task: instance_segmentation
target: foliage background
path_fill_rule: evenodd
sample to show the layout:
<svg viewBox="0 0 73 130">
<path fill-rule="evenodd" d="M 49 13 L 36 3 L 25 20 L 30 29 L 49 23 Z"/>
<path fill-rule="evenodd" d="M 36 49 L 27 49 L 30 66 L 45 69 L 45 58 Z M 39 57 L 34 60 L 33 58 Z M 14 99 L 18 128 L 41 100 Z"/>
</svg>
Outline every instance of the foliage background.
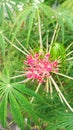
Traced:
<svg viewBox="0 0 73 130">
<path fill-rule="evenodd" d="M 32 130 L 34 126 L 36 128 L 39 130 L 73 130 L 73 113 L 63 104 L 61 102 L 57 95 L 56 91 L 53 91 L 53 95 L 52 100 L 50 94 L 51 93 L 45 93 L 47 92 L 43 91 L 44 85 L 41 87 L 39 92 L 37 95 L 34 91 L 36 87 L 36 83 L 30 82 L 21 84 L 20 82 L 24 80 L 24 77 L 15 78 L 11 78 L 15 75 L 19 75 L 21 70 L 22 72 L 24 68 L 23 60 L 24 62 L 25 56 L 25 55 L 21 53 L 20 48 L 24 53 L 24 48 L 31 51 L 38 51 L 39 49 L 39 42 L 38 25 L 37 10 L 39 10 L 39 12 L 41 20 L 42 38 L 44 47 L 44 49 L 46 45 L 45 45 L 47 37 L 48 35 L 48 44 L 50 45 L 53 34 L 57 23 L 59 25 L 56 31 L 56 36 L 53 42 L 57 41 L 57 42 L 62 44 L 66 49 L 69 44 L 73 42 L 73 0 L 46 0 L 43 2 L 40 0 L 41 2 L 42 3 L 36 5 L 33 0 L 8 0 L 10 1 L 5 0 L 1 0 L 0 3 L 0 121 L 3 127 L 10 129 L 12 124 L 15 123 L 23 130 L 25 129 Z M 60 88 L 65 95 L 66 98 L 73 108 L 73 81 L 65 78 L 61 77 L 61 82 L 62 82 L 64 86 L 60 87 Z M 71 60 L 70 59 L 69 63 L 65 69 L 65 73 L 70 76 L 73 77 L 73 61 Z M 30 105 L 30 100 L 34 95 L 35 99 L 34 102 Z M 73 44 L 69 50 L 69 51 L 73 50 Z M 61 52 L 63 51 L 60 45 L 59 50 Z M 56 51 L 55 49 L 54 56 L 56 55 Z M 72 53 L 70 57 L 73 57 L 73 53 Z M 15 48 L 19 47 L 19 49 Z M 9 117 L 10 114 L 10 119 Z"/>
</svg>

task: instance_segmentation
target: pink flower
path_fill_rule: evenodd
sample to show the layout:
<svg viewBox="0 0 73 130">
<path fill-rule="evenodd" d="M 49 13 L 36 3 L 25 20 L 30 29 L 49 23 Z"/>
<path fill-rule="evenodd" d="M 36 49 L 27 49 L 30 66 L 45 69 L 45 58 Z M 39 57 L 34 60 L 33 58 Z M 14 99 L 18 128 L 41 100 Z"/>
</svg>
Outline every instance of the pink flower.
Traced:
<svg viewBox="0 0 73 130">
<path fill-rule="evenodd" d="M 43 82 L 47 79 L 46 78 L 50 76 L 51 72 L 55 71 L 56 73 L 58 70 L 58 66 L 57 68 L 58 62 L 56 61 L 52 61 L 48 58 L 50 58 L 50 54 L 48 53 L 44 55 L 46 56 L 42 56 L 37 53 L 35 53 L 33 57 L 33 55 L 30 55 L 26 57 L 26 61 L 24 61 L 25 69 L 23 69 L 27 71 L 25 72 L 27 77 L 28 78 L 34 80 L 38 80 L 38 82 Z M 42 57 L 44 58 L 41 58 Z"/>
</svg>

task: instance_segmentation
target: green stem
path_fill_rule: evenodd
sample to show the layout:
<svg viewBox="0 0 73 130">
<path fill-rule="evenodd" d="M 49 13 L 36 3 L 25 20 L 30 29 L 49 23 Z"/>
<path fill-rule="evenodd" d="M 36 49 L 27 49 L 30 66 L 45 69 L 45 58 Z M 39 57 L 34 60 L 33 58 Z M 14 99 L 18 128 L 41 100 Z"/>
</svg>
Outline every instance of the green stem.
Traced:
<svg viewBox="0 0 73 130">
<path fill-rule="evenodd" d="M 30 53 L 20 42 L 17 38 L 15 38 L 16 42 L 22 47 L 27 54 L 31 54 Z"/>
<path fill-rule="evenodd" d="M 66 49 L 66 51 L 73 45 L 73 41 Z"/>
<path fill-rule="evenodd" d="M 25 76 L 25 74 L 22 74 L 20 75 L 15 76 L 9 78 L 12 79 L 13 79 Z"/>
<path fill-rule="evenodd" d="M 73 80 L 73 77 L 68 76 L 61 73 L 53 72 L 54 73 L 58 75 L 62 76 L 69 79 Z"/>
<path fill-rule="evenodd" d="M 38 92 L 41 85 L 41 83 L 39 83 L 36 90 L 35 91 L 36 94 Z M 30 102 L 31 104 L 33 102 L 34 98 L 33 96 Z"/>
<path fill-rule="evenodd" d="M 62 101 L 64 101 L 69 109 L 73 112 L 73 109 L 69 104 L 60 90 L 58 86 L 52 77 L 50 75 L 50 78 L 56 90 L 62 99 Z"/>
<path fill-rule="evenodd" d="M 39 33 L 40 45 L 40 50 L 42 51 L 43 50 L 43 46 L 42 37 L 41 26 L 41 22 L 39 13 L 39 9 L 37 12 L 38 16 L 38 27 Z"/>
<path fill-rule="evenodd" d="M 5 37 L 4 38 L 5 40 L 14 47 L 25 55 L 29 55 L 28 54 L 19 48 L 8 39 Z"/>
<path fill-rule="evenodd" d="M 46 88 L 47 94 L 49 91 L 49 86 L 48 81 L 49 79 L 47 77 Z"/>
<path fill-rule="evenodd" d="M 16 82 L 17 84 L 26 83 L 31 79 L 25 79 L 25 80 L 18 82 Z"/>
<path fill-rule="evenodd" d="M 68 56 L 73 53 L 73 51 L 71 51 L 65 56 Z"/>
<path fill-rule="evenodd" d="M 48 52 L 49 45 L 48 44 L 48 33 L 47 35 L 46 46 L 46 52 Z"/>
<path fill-rule="evenodd" d="M 57 23 L 54 31 L 52 39 L 50 44 L 49 53 L 50 53 L 52 48 L 55 37 L 55 36 L 57 32 L 58 27 L 58 23 Z"/>
<path fill-rule="evenodd" d="M 49 79 L 50 89 L 50 93 L 52 99 L 52 97 L 53 90 L 51 80 Z"/>
<path fill-rule="evenodd" d="M 66 59 L 68 61 L 73 60 L 73 57 Z"/>
</svg>

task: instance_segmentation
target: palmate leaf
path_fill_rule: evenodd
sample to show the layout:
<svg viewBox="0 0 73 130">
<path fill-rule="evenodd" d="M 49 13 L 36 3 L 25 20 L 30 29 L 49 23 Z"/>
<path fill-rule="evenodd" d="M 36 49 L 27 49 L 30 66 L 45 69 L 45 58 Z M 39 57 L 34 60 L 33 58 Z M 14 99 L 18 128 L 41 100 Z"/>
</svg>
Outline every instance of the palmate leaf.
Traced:
<svg viewBox="0 0 73 130">
<path fill-rule="evenodd" d="M 7 102 L 8 98 L 7 100 L 8 96 L 6 94 L 0 102 L 0 121 L 5 128 L 7 124 L 6 117 L 7 119 Z"/>
<path fill-rule="evenodd" d="M 21 111 L 21 106 L 19 106 L 18 102 L 17 102 L 15 97 L 14 96 L 12 92 L 13 92 L 13 90 L 11 84 L 4 84 L 2 88 L 2 84 L 0 88 L 0 101 L 1 99 L 0 106 L 0 122 L 2 123 L 3 127 L 6 127 L 7 125 L 6 119 L 8 115 L 7 114 L 7 109 L 9 109 L 7 106 L 8 102 L 10 103 L 10 108 L 12 115 L 15 121 L 21 129 L 22 130 L 24 130 L 24 121 Z"/>
<path fill-rule="evenodd" d="M 32 28 L 33 24 L 33 20 L 35 19 L 37 14 L 36 15 L 36 10 L 40 9 L 39 8 L 43 11 L 40 12 L 44 12 L 45 15 L 47 15 L 46 7 L 49 13 L 48 15 L 51 19 L 51 17 L 53 14 L 53 13 L 52 9 L 48 6 L 43 4 L 38 4 L 37 7 L 38 5 L 37 9 L 33 4 L 30 6 L 26 6 L 24 10 L 20 13 L 15 21 L 14 26 L 13 24 L 13 28 L 11 32 L 14 31 L 13 34 L 13 39 L 14 39 L 21 26 L 21 25 L 23 22 L 24 20 L 26 25 L 26 22 L 29 22 L 28 27 L 27 41 L 28 44 L 29 40 Z M 16 25 L 16 29 L 15 27 Z M 34 11 L 33 12 L 33 10 L 34 10 Z M 28 18 L 28 16 L 29 16 L 29 17 Z M 15 28 L 15 29 L 14 30 L 14 28 Z"/>
<path fill-rule="evenodd" d="M 65 26 L 72 30 L 73 26 L 73 23 L 71 18 L 70 15 L 71 12 L 60 8 L 61 9 L 54 9 L 47 5 L 43 4 L 38 4 L 38 7 L 37 8 L 41 10 L 41 13 L 45 13 L 43 14 L 46 15 L 51 21 L 53 24 L 56 20 L 58 22 L 61 28 L 62 32 L 62 41 L 64 44 L 64 28 L 65 24 L 67 25 Z M 15 21 L 14 26 L 13 24 L 13 28 L 11 32 L 13 31 L 13 39 L 14 39 L 17 33 L 20 29 L 23 22 L 25 21 L 26 24 L 27 20 L 29 21 L 28 30 L 27 38 L 27 42 L 28 44 L 29 40 L 33 24 L 33 20 L 36 16 L 36 12 L 35 14 L 36 10 L 36 8 L 32 6 L 27 6 L 29 7 L 26 6 L 24 10 L 20 13 Z M 33 11 L 34 9 L 34 13 Z M 47 12 L 48 10 L 48 14 Z M 28 17 L 29 15 L 29 19 Z"/>
<path fill-rule="evenodd" d="M 8 72 L 7 69 L 5 69 L 3 78 L 1 74 L 1 81 L 2 79 L 0 86 L 0 98 L 3 99 L 3 98 L 7 93 L 9 98 L 6 100 L 9 101 L 10 107 L 11 112 L 13 117 L 15 121 L 22 130 L 24 130 L 24 121 L 22 113 L 22 111 L 23 109 L 25 113 L 26 112 L 31 116 L 33 120 L 37 122 L 37 119 L 38 117 L 36 113 L 33 109 L 32 104 L 30 104 L 30 100 L 29 102 L 26 97 L 25 98 L 25 94 L 24 96 L 23 93 L 17 89 L 16 89 L 15 84 L 17 84 L 16 86 L 18 86 L 18 84 L 16 83 L 10 83 L 9 76 L 8 78 L 9 74 Z M 1 108 L 2 110 L 2 106 L 1 104 Z M 7 75 L 6 77 L 4 76 Z M 7 81 L 6 79 L 7 76 Z M 7 107 L 6 110 L 7 112 Z M 3 92 L 3 96 L 2 94 Z M 30 91 L 29 92 L 30 94 Z"/>
<path fill-rule="evenodd" d="M 15 121 L 21 129 L 22 130 L 24 130 L 24 123 L 23 116 L 22 116 L 20 107 L 15 98 L 13 94 L 11 92 L 9 96 L 10 104 L 11 112 L 13 117 Z"/>
<path fill-rule="evenodd" d="M 7 107 L 7 104 L 10 103 L 9 105 L 10 105 L 11 112 L 13 117 L 15 120 L 15 121 L 21 129 L 22 130 L 24 130 L 24 122 L 23 117 L 21 111 L 21 106 L 19 106 L 18 101 L 17 103 L 16 99 L 13 94 L 13 90 L 12 83 L 10 83 L 9 72 L 7 69 L 7 67 L 4 71 L 4 75 L 0 75 L 1 76 L 0 79 L 1 79 L 0 86 L 0 102 L 1 100 L 0 105 L 0 121 L 5 128 L 7 121 L 6 123 L 7 109 L 9 109 L 9 107 Z"/>
</svg>

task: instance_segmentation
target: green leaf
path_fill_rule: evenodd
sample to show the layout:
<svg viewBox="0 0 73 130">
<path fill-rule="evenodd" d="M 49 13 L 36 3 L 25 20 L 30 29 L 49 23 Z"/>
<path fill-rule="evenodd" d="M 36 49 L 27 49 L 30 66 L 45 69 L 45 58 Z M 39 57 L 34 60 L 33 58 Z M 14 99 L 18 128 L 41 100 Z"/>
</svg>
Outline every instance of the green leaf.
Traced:
<svg viewBox="0 0 73 130">
<path fill-rule="evenodd" d="M 71 71 L 71 69 L 73 66 L 73 62 L 72 60 L 68 66 L 66 73 L 67 76 L 70 72 L 72 73 L 73 68 Z M 73 81 L 72 80 L 72 82 L 73 82 Z"/>
<path fill-rule="evenodd" d="M 26 94 L 32 97 L 34 96 L 36 100 L 40 101 L 38 102 L 42 102 L 46 103 L 46 102 L 43 98 L 43 97 L 38 94 L 37 94 L 33 91 L 32 90 L 25 87 L 25 83 L 24 85 L 22 84 L 16 84 L 14 83 L 13 87 L 17 90 L 24 94 Z"/>
<path fill-rule="evenodd" d="M 5 58 L 5 43 L 4 39 L 2 35 L 0 35 L 0 45 L 2 53 L 3 58 Z"/>
<path fill-rule="evenodd" d="M 69 0 L 65 0 L 61 6 L 63 7 L 61 8 L 65 8 L 72 9 L 73 11 L 73 1 Z"/>
<path fill-rule="evenodd" d="M 62 67 L 61 71 L 63 71 L 65 69 L 66 65 L 66 54 L 65 49 L 62 43 L 55 42 L 54 44 L 53 42 L 53 46 L 51 50 L 51 58 L 55 60 L 57 60 L 59 56 L 61 59 L 61 67 Z"/>
<path fill-rule="evenodd" d="M 24 95 L 19 92 L 15 90 L 14 89 L 14 94 L 20 105 L 24 110 L 25 111 L 29 113 L 32 117 L 34 120 L 35 121 L 37 121 L 37 117 L 35 111 L 33 109 L 31 104 L 29 103 L 31 102 L 27 100 L 25 96 L 22 96 Z"/>
<path fill-rule="evenodd" d="M 3 5 L 0 5 L 0 25 L 2 25 L 3 21 Z"/>
<path fill-rule="evenodd" d="M 63 20 L 62 21 L 61 17 L 59 17 L 58 22 L 61 28 L 62 40 L 61 42 L 64 43 L 65 32 L 65 28 Z"/>
<path fill-rule="evenodd" d="M 54 59 L 57 59 L 60 55 L 64 60 L 65 56 L 65 49 L 62 43 L 55 42 L 54 44 L 53 42 L 53 48 L 52 46 L 51 54 Z"/>
<path fill-rule="evenodd" d="M 47 17 L 51 18 L 54 14 L 53 9 L 49 6 L 44 4 L 40 4 L 40 6 L 39 6 L 42 11 Z"/>
<path fill-rule="evenodd" d="M 60 26 L 62 26 L 63 23 L 64 25 L 64 26 L 70 30 L 72 30 L 73 32 L 73 16 L 71 12 L 72 11 L 68 9 L 64 9 L 60 8 L 61 9 L 58 9 L 54 11 L 55 13 L 56 18 Z M 60 25 L 60 23 L 61 23 L 61 24 Z"/>
<path fill-rule="evenodd" d="M 15 22 L 11 31 L 12 34 L 13 29 L 14 29 L 13 37 L 12 40 L 14 40 L 15 37 L 20 28 L 23 21 L 26 21 L 27 16 L 29 15 L 32 9 L 32 6 L 29 6 L 24 9 L 18 16 L 15 20 Z M 15 28 L 15 26 L 17 27 Z M 15 28 L 15 29 L 14 28 Z"/>
<path fill-rule="evenodd" d="M 27 44 L 28 44 L 31 32 L 33 24 L 33 21 L 35 16 L 36 10 L 34 8 L 34 12 L 31 13 L 29 20 L 28 30 L 27 39 Z"/>
<path fill-rule="evenodd" d="M 7 94 L 6 97 L 5 95 L 0 103 L 0 122 L 2 123 L 3 127 L 6 127 L 6 123 L 7 111 Z"/>
<path fill-rule="evenodd" d="M 53 127 L 56 129 L 63 128 L 67 130 L 73 130 L 73 113 L 69 113 L 68 111 L 68 113 L 64 111 L 65 112 L 60 111 L 58 112 L 57 110 L 56 118 L 58 118 L 60 120 L 55 123 L 57 124 L 52 125 L 54 126 L 50 128 L 54 128 Z"/>
<path fill-rule="evenodd" d="M 10 92 L 9 98 L 10 102 L 10 106 L 12 115 L 15 120 L 15 121 L 21 129 L 22 130 L 24 130 L 24 121 L 22 116 L 20 107 L 13 94 L 11 93 Z"/>
<path fill-rule="evenodd" d="M 5 5 L 7 13 L 8 13 L 9 18 L 11 21 L 12 22 L 13 22 L 12 15 L 12 13 L 7 4 L 7 2 Z"/>
</svg>

